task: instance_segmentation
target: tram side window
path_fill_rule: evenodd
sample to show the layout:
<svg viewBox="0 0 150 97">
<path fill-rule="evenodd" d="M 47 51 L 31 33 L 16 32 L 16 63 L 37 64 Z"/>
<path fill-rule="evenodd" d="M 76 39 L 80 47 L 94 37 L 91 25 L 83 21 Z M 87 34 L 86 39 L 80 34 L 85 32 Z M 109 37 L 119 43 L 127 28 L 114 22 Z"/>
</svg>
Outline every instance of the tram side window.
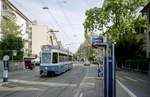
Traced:
<svg viewBox="0 0 150 97">
<path fill-rule="evenodd" d="M 57 53 L 53 53 L 53 56 L 52 63 L 58 63 L 58 54 Z"/>
<path fill-rule="evenodd" d="M 59 54 L 59 62 L 63 62 L 67 61 L 68 58 L 67 55 L 61 54 Z"/>
<path fill-rule="evenodd" d="M 62 60 L 62 56 L 63 55 L 59 54 L 59 62 L 62 62 L 63 58 Z"/>
</svg>

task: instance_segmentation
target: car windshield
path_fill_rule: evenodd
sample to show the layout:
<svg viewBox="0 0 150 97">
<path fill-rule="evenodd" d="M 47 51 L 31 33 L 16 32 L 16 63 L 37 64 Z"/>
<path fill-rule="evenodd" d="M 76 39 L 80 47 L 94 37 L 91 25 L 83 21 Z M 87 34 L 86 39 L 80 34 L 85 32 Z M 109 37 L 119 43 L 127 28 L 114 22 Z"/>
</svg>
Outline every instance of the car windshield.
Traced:
<svg viewBox="0 0 150 97">
<path fill-rule="evenodd" d="M 51 63 L 51 53 L 42 53 L 42 63 L 47 63 L 45 64 Z"/>
</svg>

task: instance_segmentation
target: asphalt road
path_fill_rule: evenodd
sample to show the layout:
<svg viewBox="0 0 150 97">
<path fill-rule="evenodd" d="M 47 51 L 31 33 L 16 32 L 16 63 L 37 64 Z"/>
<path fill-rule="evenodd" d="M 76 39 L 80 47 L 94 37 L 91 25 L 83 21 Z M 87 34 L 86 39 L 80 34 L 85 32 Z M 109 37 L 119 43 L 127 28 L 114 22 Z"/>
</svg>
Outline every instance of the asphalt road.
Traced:
<svg viewBox="0 0 150 97">
<path fill-rule="evenodd" d="M 122 83 L 133 93 L 138 97 L 150 97 L 150 77 L 144 74 L 137 73 L 133 72 L 123 71 L 118 71 L 117 74 L 117 79 Z"/>
<path fill-rule="evenodd" d="M 4 87 L 0 86 L 0 97 L 96 97 L 95 89 L 96 71 L 96 66 L 92 65 L 93 66 L 84 66 L 81 64 L 75 64 L 73 68 L 73 69 L 58 76 L 52 77 L 43 77 L 41 78 L 39 74 L 39 69 L 37 66 L 35 70 L 26 70 L 17 72 L 9 73 L 9 83 L 7 87 Z M 0 82 L 2 82 L 2 74 L 0 74 Z"/>
</svg>

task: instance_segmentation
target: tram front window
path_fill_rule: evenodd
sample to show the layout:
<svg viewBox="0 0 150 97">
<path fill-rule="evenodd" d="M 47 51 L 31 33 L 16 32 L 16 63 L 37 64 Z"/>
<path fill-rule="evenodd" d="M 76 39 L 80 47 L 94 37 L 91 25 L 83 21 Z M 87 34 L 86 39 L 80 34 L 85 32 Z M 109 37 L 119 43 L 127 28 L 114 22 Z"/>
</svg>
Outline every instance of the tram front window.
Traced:
<svg viewBox="0 0 150 97">
<path fill-rule="evenodd" d="M 51 63 L 51 53 L 42 53 L 42 63 L 47 63 L 45 64 Z"/>
</svg>

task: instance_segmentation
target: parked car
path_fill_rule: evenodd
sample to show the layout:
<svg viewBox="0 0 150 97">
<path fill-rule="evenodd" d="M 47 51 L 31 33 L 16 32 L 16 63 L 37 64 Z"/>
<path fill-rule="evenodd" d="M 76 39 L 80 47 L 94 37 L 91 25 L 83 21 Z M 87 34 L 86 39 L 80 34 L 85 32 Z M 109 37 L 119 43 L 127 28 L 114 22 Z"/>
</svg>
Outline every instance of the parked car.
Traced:
<svg viewBox="0 0 150 97">
<path fill-rule="evenodd" d="M 24 62 L 25 66 L 26 69 L 30 69 L 33 70 L 35 66 L 32 62 L 32 60 L 31 62 L 32 58 L 24 58 Z"/>
<path fill-rule="evenodd" d="M 40 64 L 40 59 L 38 58 L 34 59 L 32 59 L 32 63 L 37 66 L 41 65 Z"/>
</svg>

